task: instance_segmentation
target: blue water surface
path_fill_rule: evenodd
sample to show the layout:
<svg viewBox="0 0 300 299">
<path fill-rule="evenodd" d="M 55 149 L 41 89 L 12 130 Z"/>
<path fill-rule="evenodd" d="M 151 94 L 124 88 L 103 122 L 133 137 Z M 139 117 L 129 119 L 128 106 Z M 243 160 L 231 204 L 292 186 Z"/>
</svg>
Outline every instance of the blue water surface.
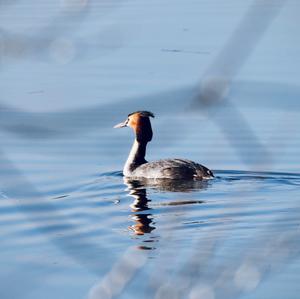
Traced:
<svg viewBox="0 0 300 299">
<path fill-rule="evenodd" d="M 190 298 L 298 298 L 300 269 L 299 256 L 300 172 L 299 137 L 299 70 L 298 1 L 177 1 L 78 1 L 19 1 L 0 2 L 0 134 L 1 138 L 0 161 L 0 297 L 5 299 L 20 298 L 73 298 Z M 130 129 L 114 130 L 112 126 L 125 119 L 128 113 L 141 109 L 153 111 L 156 116 L 152 121 L 154 137 L 147 150 L 147 160 L 175 157 L 187 158 L 201 163 L 214 170 L 215 178 L 209 181 L 148 183 L 123 179 L 122 169 L 134 137 Z"/>
</svg>

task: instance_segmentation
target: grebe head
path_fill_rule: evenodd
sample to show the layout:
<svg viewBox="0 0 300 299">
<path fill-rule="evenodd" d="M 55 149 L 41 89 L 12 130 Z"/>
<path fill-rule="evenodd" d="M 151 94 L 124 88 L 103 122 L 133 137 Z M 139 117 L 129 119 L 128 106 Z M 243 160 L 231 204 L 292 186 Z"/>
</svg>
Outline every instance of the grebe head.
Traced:
<svg viewBox="0 0 300 299">
<path fill-rule="evenodd" d="M 149 117 L 154 117 L 154 114 L 148 111 L 135 111 L 137 112 L 130 113 L 125 121 L 114 126 L 114 128 L 131 127 L 134 131 L 136 135 L 136 140 L 139 142 L 147 142 L 151 141 L 153 135 L 152 130 L 151 123 Z"/>
</svg>

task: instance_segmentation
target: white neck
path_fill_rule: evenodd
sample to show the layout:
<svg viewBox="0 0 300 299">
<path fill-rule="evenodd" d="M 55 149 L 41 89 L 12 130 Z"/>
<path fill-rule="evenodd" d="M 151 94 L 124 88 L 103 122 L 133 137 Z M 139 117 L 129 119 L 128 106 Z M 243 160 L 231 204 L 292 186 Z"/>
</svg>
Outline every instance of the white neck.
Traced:
<svg viewBox="0 0 300 299">
<path fill-rule="evenodd" d="M 148 142 L 144 143 L 139 142 L 135 139 L 131 149 L 127 160 L 124 166 L 123 170 L 123 174 L 126 176 L 130 176 L 130 175 L 136 167 L 148 162 L 145 160 L 146 148 L 147 143 Z"/>
</svg>

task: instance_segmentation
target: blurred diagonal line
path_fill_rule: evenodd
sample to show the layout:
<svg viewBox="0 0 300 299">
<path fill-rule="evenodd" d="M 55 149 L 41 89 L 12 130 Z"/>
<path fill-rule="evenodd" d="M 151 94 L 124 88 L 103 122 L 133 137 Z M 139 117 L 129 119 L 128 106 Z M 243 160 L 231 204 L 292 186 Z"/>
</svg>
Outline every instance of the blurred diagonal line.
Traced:
<svg viewBox="0 0 300 299">
<path fill-rule="evenodd" d="M 199 263 L 199 257 L 202 253 L 202 247 L 200 241 L 199 243 L 184 267 L 187 271 L 195 269 L 194 275 L 190 275 L 191 278 L 189 282 L 189 298 L 199 298 L 194 296 L 202 292 L 209 292 L 213 298 L 236 298 L 240 295 L 254 290 L 263 279 L 281 269 L 294 259 L 299 257 L 300 250 L 295 243 L 299 238 L 300 233 L 299 229 L 293 232 L 287 231 L 278 233 L 277 238 L 272 238 L 266 239 L 266 231 L 272 227 L 275 222 L 282 222 L 290 216 L 282 214 L 284 216 L 278 217 L 260 231 L 259 237 L 249 241 L 250 248 L 260 248 L 260 250 L 247 250 L 236 256 L 235 262 L 228 266 L 227 261 L 223 264 L 214 264 L 212 258 L 212 252 L 205 257 L 203 264 Z M 254 188 L 250 186 L 246 190 L 242 190 L 236 197 L 237 202 L 242 202 L 243 198 Z M 219 237 L 212 240 L 214 245 L 226 236 L 221 233 Z M 292 203 L 293 209 L 300 209 L 298 200 L 296 204 Z M 297 174 L 294 178 L 293 174 L 292 177 L 298 181 Z M 178 280 L 184 275 L 184 270 Z M 181 291 L 186 293 L 186 289 Z M 186 294 L 182 297 L 188 297 Z M 243 209 L 247 208 L 244 205 Z M 178 283 L 173 284 L 178 286 Z"/>
<path fill-rule="evenodd" d="M 160 298 L 159 296 L 166 295 L 165 291 L 169 292 L 171 298 L 174 294 L 174 290 L 179 291 L 177 286 L 173 286 L 173 289 L 170 285 L 170 279 L 168 276 L 170 268 L 172 265 L 176 264 L 177 257 L 176 254 L 170 254 L 169 248 L 171 247 L 172 242 L 174 242 L 175 236 L 174 231 L 175 231 L 174 227 L 170 226 L 164 233 L 164 237 L 161 241 L 161 246 L 164 250 L 160 250 L 160 255 L 157 256 L 156 261 L 155 270 L 149 280 L 147 288 L 148 298 Z M 169 216 L 170 223 L 175 226 L 175 224 L 180 222 L 182 215 L 183 207 L 177 207 L 176 210 L 175 216 Z"/>
<path fill-rule="evenodd" d="M 255 1 L 238 28 L 210 69 L 208 71 L 204 78 L 201 91 L 199 96 L 195 105 L 199 107 L 199 103 L 207 107 L 217 104 L 224 98 L 231 82 L 236 74 L 253 50 L 258 41 L 266 30 L 270 23 L 277 14 L 285 1 L 278 1 L 272 10 L 266 5 L 272 3 L 269 1 Z M 229 117 L 225 121 L 218 119 L 219 125 L 236 148 L 239 150 L 241 157 L 246 157 L 245 162 L 252 165 L 264 163 L 270 164 L 269 154 L 259 141 L 246 121 L 233 105 L 227 101 L 226 106 Z M 195 280 L 191 281 L 184 281 L 183 288 L 177 283 L 168 285 L 168 282 L 161 281 L 161 284 L 155 286 L 156 293 L 154 298 L 170 298 L 170 294 L 177 294 L 178 291 L 182 291 L 193 284 Z M 212 260 L 211 252 L 198 262 L 194 261 L 195 255 L 185 267 L 190 270 L 191 264 L 193 266 L 195 277 L 199 277 L 200 272 L 197 268 L 201 266 L 201 261 L 205 274 L 205 270 Z M 255 151 L 249 160 L 249 152 L 245 152 L 241 144 L 236 141 L 236 136 L 237 130 L 247 138 L 248 142 Z M 200 251 L 198 245 L 195 251 L 197 257 Z M 215 244 L 220 238 L 216 238 L 211 245 Z M 265 5 L 262 10 L 259 6 L 261 4 Z M 182 277 L 179 277 L 180 282 L 182 283 Z M 239 51 L 236 56 L 237 50 Z"/>
<path fill-rule="evenodd" d="M 290 262 L 299 257 L 300 250 L 296 242 L 299 238 L 300 231 L 286 232 L 279 233 L 276 239 L 271 238 L 266 240 L 266 234 L 263 232 L 268 231 L 265 227 L 260 233 L 259 237 L 250 242 L 250 248 L 260 248 L 260 250 L 247 250 L 236 256 L 235 262 L 229 266 L 227 262 L 220 264 L 215 264 L 213 260 L 214 256 L 214 249 L 220 248 L 220 240 L 226 241 L 226 235 L 221 232 L 217 238 L 210 239 L 207 243 L 203 243 L 203 235 L 193 250 L 192 254 L 188 258 L 186 263 L 181 267 L 180 271 L 166 280 L 161 276 L 158 275 L 157 280 L 162 282 L 156 288 L 155 299 L 166 298 L 202 298 L 202 294 L 207 294 L 203 298 L 236 298 L 242 294 L 253 291 L 264 278 L 277 272 Z M 244 190 L 236 199 L 241 202 L 244 196 L 248 194 L 248 191 L 252 190 L 249 185 L 249 190 Z M 276 219 L 267 226 L 272 226 L 274 222 L 281 222 L 289 216 L 283 216 Z M 294 208 L 299 209 L 298 201 Z"/>
<path fill-rule="evenodd" d="M 212 292 L 213 281 L 208 281 L 207 286 L 206 283 L 209 277 L 210 273 L 214 269 L 213 262 L 216 250 L 222 241 L 224 242 L 227 237 L 226 231 L 221 231 L 218 235 L 210 238 L 208 235 L 202 235 L 195 244 L 190 254 L 179 270 L 167 280 L 163 279 L 164 273 L 161 275 L 161 271 L 159 271 L 160 274 L 155 274 L 157 282 L 153 289 L 155 294 L 153 297 L 156 299 L 169 298 L 190 298 L 188 295 L 189 291 L 195 284 L 199 287 L 198 283 L 201 282 L 201 292 L 205 289 L 207 291 Z M 177 219 L 173 219 L 174 223 L 180 221 L 180 218 L 176 217 Z M 199 298 L 200 290 L 199 289 L 195 298 Z M 173 256 L 174 263 L 177 256 Z M 172 264 L 171 260 L 168 264 Z M 158 264 L 161 264 L 158 260 Z M 173 294 L 170 297 L 169 294 Z M 202 297 L 206 299 L 206 296 Z"/>
<path fill-rule="evenodd" d="M 192 287 L 194 282 L 200 278 L 204 273 L 207 274 L 207 269 L 211 266 L 211 262 L 214 254 L 214 250 L 216 249 L 217 239 L 213 239 L 208 241 L 204 244 L 200 240 L 201 246 L 198 243 L 197 246 L 198 250 L 193 251 L 187 260 L 175 275 L 173 275 L 167 279 L 163 279 L 162 275 L 158 276 L 157 279 L 160 283 L 156 285 L 153 290 L 155 291 L 154 297 L 155 299 L 172 298 L 187 298 L 186 295 L 187 291 Z"/>
<path fill-rule="evenodd" d="M 257 248 L 256 244 L 266 244 L 262 250 L 254 251 L 256 250 L 246 251 L 241 255 L 236 257 L 236 261 L 232 265 L 223 264 L 204 269 L 207 284 L 214 295 L 215 293 L 215 298 L 236 298 L 241 295 L 254 290 L 266 277 L 276 273 L 292 261 L 299 257 L 300 250 L 295 241 L 299 239 L 299 231 L 293 232 L 286 232 L 279 234 L 277 238 L 266 241 L 263 232 L 261 233 L 261 237 L 255 240 L 254 241 L 251 248 Z M 192 294 L 195 290 L 199 291 L 199 286 L 204 278 L 203 276 L 194 276 L 194 285 L 191 292 Z"/>
<path fill-rule="evenodd" d="M 287 0 L 256 0 L 251 5 L 249 9 L 220 53 L 205 73 L 201 82 L 200 92 L 192 104 L 192 108 L 204 108 L 217 123 L 228 139 L 237 150 L 243 161 L 250 165 L 259 165 L 263 162 L 263 166 L 271 164 L 270 154 L 250 128 L 251 127 L 229 100 L 227 99 L 230 85 L 236 75 L 245 63 L 264 34 Z M 213 113 L 216 109 L 226 107 L 225 113 L 227 114 L 225 119 L 214 117 Z M 244 135 L 239 138 L 247 139 L 247 143 L 242 145 L 237 137 L 237 130 Z"/>
<path fill-rule="evenodd" d="M 26 204 L 26 199 L 36 199 L 38 204 L 43 204 L 47 213 L 53 213 L 58 216 L 60 215 L 60 211 L 29 183 L 23 175 L 14 167 L 12 163 L 7 160 L 1 152 L 0 154 L 0 162 L 1 170 L 0 174 L 1 190 L 17 207 L 27 215 L 29 221 L 37 224 L 36 229 L 42 233 L 47 231 L 48 225 L 40 227 L 32 215 L 32 211 Z M 97 244 L 90 242 L 86 236 L 80 232 L 80 228 L 76 225 L 67 221 L 62 214 L 60 218 L 64 219 L 64 225 L 68 227 L 73 234 L 70 236 L 61 238 L 51 237 L 48 233 L 47 235 L 51 242 L 52 242 L 63 252 L 74 259 L 78 263 L 82 265 L 93 273 L 100 275 L 103 268 L 99 268 L 100 260 L 97 264 L 100 255 L 104 253 L 107 259 L 109 256 L 105 249 Z M 13 277 L 8 277 L 1 282 L 1 289 L 6 290 L 6 294 L 12 294 L 8 298 L 14 298 L 13 294 L 15 289 L 7 289 L 5 281 L 10 281 Z M 26 288 L 35 288 L 34 281 L 32 281 L 32 284 L 28 284 Z M 50 222 L 48 226 L 52 226 Z"/>
<path fill-rule="evenodd" d="M 289 138 L 278 138 L 278 134 L 280 136 L 285 136 L 288 131 L 289 136 L 295 135 L 293 136 L 297 136 L 298 128 L 298 122 L 297 124 L 298 116 L 296 115 L 292 115 L 285 113 L 282 114 L 281 120 L 277 129 L 274 129 L 274 132 L 268 141 L 268 146 L 271 150 L 271 148 L 275 148 L 280 149 L 280 153 L 282 153 L 278 156 L 284 156 L 284 154 L 287 148 L 288 144 Z M 284 126 L 281 124 L 285 124 Z"/>
<path fill-rule="evenodd" d="M 113 265 L 111 269 L 101 281 L 93 286 L 89 292 L 87 299 L 110 299 L 117 298 L 122 292 L 137 273 L 137 271 L 143 267 L 147 261 L 146 256 L 143 251 L 139 251 L 135 248 L 128 248 L 125 252 L 119 259 L 116 264 Z"/>
<path fill-rule="evenodd" d="M 222 116 L 220 117 L 216 114 L 213 116 L 214 120 L 232 145 L 233 145 L 243 162 L 249 165 L 257 166 L 264 170 L 273 163 L 273 161 L 270 153 L 265 145 L 263 145 L 252 129 L 250 125 L 238 110 L 236 106 L 232 104 L 229 100 L 225 100 L 224 104 L 223 102 Z"/>
<path fill-rule="evenodd" d="M 34 55 L 37 57 L 49 52 L 51 45 L 59 46 L 63 49 L 73 49 L 72 37 L 69 41 L 66 36 L 70 35 L 82 25 L 89 15 L 92 9 L 97 10 L 98 17 L 102 17 L 109 13 L 113 10 L 118 9 L 121 4 L 127 0 L 118 0 L 108 3 L 107 1 L 77 0 L 65 0 L 60 2 L 61 8 L 59 14 L 50 20 L 48 24 L 32 33 L 23 34 L 11 32 L 6 29 L 0 29 L 0 62 L 5 60 L 4 58 L 22 59 L 22 58 Z M 82 53 L 87 48 L 86 41 L 77 38 L 76 43 Z M 104 35 L 111 35 L 114 31 L 113 26 L 101 32 L 97 35 L 97 39 Z M 114 47 L 118 48 L 120 44 L 116 44 L 110 47 L 111 51 Z M 95 36 L 87 38 L 85 40 L 95 40 Z M 64 38 L 61 40 L 58 38 Z"/>
<path fill-rule="evenodd" d="M 236 28 L 232 35 L 218 55 L 213 61 L 205 73 L 201 81 L 199 93 L 192 106 L 198 107 L 203 104 L 209 106 L 219 102 L 226 96 L 232 81 L 254 50 L 266 31 L 283 7 L 287 0 L 255 0 L 250 6 L 250 7 Z"/>
<path fill-rule="evenodd" d="M 119 100 L 109 103 L 105 103 L 88 107 L 62 111 L 37 113 L 19 109 L 0 102 L 0 129 L 7 131 L 25 138 L 40 138 L 44 139 L 64 136 L 72 134 L 76 135 L 83 131 L 87 131 L 96 128 L 100 130 L 110 128 L 120 119 L 120 115 L 126 115 L 141 106 L 141 97 L 129 99 Z M 144 96 L 142 108 L 146 110 L 161 111 L 161 100 L 164 100 L 165 107 L 169 107 L 168 109 L 161 112 L 168 114 L 180 111 L 182 108 L 182 100 L 186 98 L 191 98 L 195 91 L 192 87 L 169 91 Z"/>
<path fill-rule="evenodd" d="M 5 103 L 4 101 L 0 102 L 0 129 L 25 138 L 39 138 L 43 139 L 54 138 L 59 138 L 63 136 L 72 134 L 77 135 L 82 132 L 94 129 L 100 130 L 110 128 L 115 122 L 120 120 L 120 115 L 126 115 L 130 112 L 140 108 L 156 111 L 159 111 L 160 116 L 171 115 L 178 112 L 182 112 L 184 106 L 188 107 L 197 90 L 194 86 L 182 88 L 141 96 L 137 98 L 123 99 L 116 100 L 110 103 L 105 103 L 81 108 L 48 112 L 33 112 L 13 107 Z M 220 115 L 222 106 L 226 108 L 228 98 L 223 101 L 221 105 L 217 105 L 209 108 L 204 104 L 202 112 L 207 114 L 209 111 L 209 115 L 213 120 L 215 115 Z M 233 109 L 238 114 L 238 118 L 243 118 L 239 111 L 233 107 L 234 103 L 228 103 L 229 109 Z M 291 95 L 295 98 L 299 96 L 296 91 Z M 234 122 L 234 118 L 226 117 L 230 122 Z M 276 106 L 281 104 L 276 101 Z M 247 122 L 244 118 L 242 122 Z M 245 125 L 249 128 L 249 123 Z M 297 106 L 292 109 L 300 108 Z M 141 108 L 141 101 L 143 104 Z"/>
<path fill-rule="evenodd" d="M 3 29 L 0 29 L 0 55 L 1 53 L 0 62 L 4 57 L 17 58 L 22 58 L 25 56 L 31 55 L 32 53 L 40 55 L 42 50 L 48 50 L 49 46 L 53 39 L 63 35 L 64 33 L 69 31 L 72 27 L 73 31 L 75 26 L 80 26 L 82 21 L 85 19 L 88 14 L 90 6 L 90 1 L 86 1 L 84 6 L 80 7 L 82 8 L 77 11 L 73 12 L 61 12 L 60 14 L 50 21 L 50 23 L 44 27 L 40 28 L 38 31 L 31 35 L 13 33 Z M 71 22 L 72 26 L 69 26 Z M 80 1 L 76 1 L 79 3 Z"/>
</svg>

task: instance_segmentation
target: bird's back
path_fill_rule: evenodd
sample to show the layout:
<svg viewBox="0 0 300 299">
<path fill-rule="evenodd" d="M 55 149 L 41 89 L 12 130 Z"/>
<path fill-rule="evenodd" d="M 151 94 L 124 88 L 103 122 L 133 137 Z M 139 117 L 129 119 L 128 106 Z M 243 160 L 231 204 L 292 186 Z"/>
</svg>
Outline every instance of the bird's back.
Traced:
<svg viewBox="0 0 300 299">
<path fill-rule="evenodd" d="M 192 161 L 185 159 L 166 159 L 153 162 L 148 162 L 141 165 L 135 168 L 132 172 L 130 176 L 138 178 L 139 177 L 161 179 L 161 178 L 170 179 L 197 179 L 199 180 L 211 178 L 213 177 L 213 173 L 209 169 L 202 165 Z"/>
</svg>

